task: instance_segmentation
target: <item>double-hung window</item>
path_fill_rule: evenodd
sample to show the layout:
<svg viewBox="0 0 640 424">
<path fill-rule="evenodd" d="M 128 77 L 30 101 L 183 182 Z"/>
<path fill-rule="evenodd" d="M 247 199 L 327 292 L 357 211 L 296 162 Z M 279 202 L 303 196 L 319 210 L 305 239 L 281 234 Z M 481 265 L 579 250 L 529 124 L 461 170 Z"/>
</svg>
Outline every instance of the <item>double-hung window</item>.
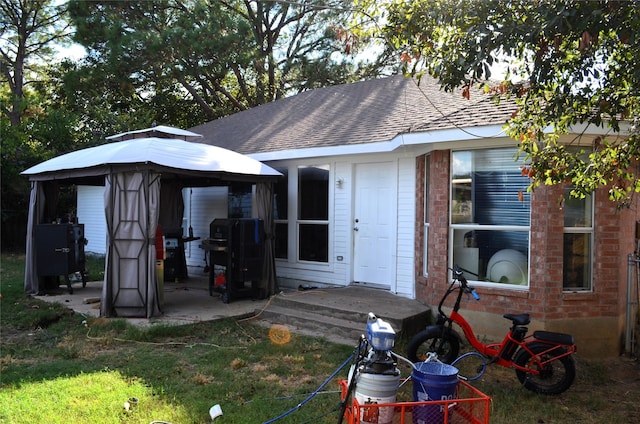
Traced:
<svg viewBox="0 0 640 424">
<path fill-rule="evenodd" d="M 318 165 L 314 166 L 298 166 L 298 218 L 297 222 L 298 230 L 298 260 L 305 261 L 327 263 L 329 255 L 329 181 L 330 169 L 329 165 Z"/>
<path fill-rule="evenodd" d="M 515 160 L 517 149 L 485 149 L 485 150 L 452 151 L 451 163 L 450 236 L 452 265 L 460 266 L 468 279 L 485 282 L 489 285 L 499 285 L 503 287 L 528 287 L 530 219 L 530 196 L 527 190 L 530 181 L 521 172 L 522 163 Z"/>
<path fill-rule="evenodd" d="M 592 272 L 591 268 L 592 262 L 593 228 L 593 199 L 591 195 L 581 199 L 575 198 L 570 196 L 571 187 L 566 187 L 564 198 L 564 227 L 563 250 L 563 290 L 568 291 L 586 291 L 591 290 Z"/>
</svg>

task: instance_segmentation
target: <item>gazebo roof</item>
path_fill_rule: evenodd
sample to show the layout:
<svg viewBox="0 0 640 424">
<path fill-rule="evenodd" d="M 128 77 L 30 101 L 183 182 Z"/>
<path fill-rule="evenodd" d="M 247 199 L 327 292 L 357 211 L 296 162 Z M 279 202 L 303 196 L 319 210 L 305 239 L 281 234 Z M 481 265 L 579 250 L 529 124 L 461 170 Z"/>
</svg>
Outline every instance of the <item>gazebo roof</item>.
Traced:
<svg viewBox="0 0 640 424">
<path fill-rule="evenodd" d="M 262 163 L 247 156 L 220 147 L 173 138 L 165 138 L 173 136 L 188 138 L 198 138 L 199 134 L 175 128 L 165 127 L 155 127 L 148 129 L 119 134 L 106 138 L 122 140 L 98 146 L 75 151 L 48 160 L 23 171 L 22 175 L 28 175 L 31 180 L 76 179 L 101 176 L 120 171 L 148 169 L 163 173 L 163 178 L 183 178 L 193 180 L 199 178 L 206 180 L 195 185 L 210 185 L 213 180 L 232 180 L 255 181 L 282 176 L 279 172 Z"/>
</svg>

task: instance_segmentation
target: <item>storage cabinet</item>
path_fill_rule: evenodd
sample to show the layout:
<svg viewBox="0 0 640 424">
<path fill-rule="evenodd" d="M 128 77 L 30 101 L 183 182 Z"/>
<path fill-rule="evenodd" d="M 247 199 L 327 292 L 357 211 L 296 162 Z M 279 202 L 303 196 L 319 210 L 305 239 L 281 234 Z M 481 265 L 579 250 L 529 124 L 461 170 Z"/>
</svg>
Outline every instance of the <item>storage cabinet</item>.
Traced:
<svg viewBox="0 0 640 424">
<path fill-rule="evenodd" d="M 251 297 L 264 298 L 264 288 L 260 286 L 263 275 L 264 249 L 264 222 L 259 219 L 216 219 L 210 223 L 210 238 L 203 244 L 203 248 L 209 251 L 211 264 L 209 279 L 210 295 L 214 290 L 221 291 L 223 303 L 227 303 L 234 297 Z M 223 270 L 223 284 L 217 284 L 216 265 Z"/>
<path fill-rule="evenodd" d="M 46 286 L 45 289 L 59 286 L 57 278 L 64 275 L 69 293 L 73 292 L 69 275 L 77 272 L 81 274 L 83 287 L 86 287 L 85 258 L 84 247 L 86 243 L 84 236 L 84 224 L 43 224 L 35 226 L 36 265 L 38 277 L 57 277 L 54 279 L 43 279 L 50 282 L 51 287 Z"/>
</svg>

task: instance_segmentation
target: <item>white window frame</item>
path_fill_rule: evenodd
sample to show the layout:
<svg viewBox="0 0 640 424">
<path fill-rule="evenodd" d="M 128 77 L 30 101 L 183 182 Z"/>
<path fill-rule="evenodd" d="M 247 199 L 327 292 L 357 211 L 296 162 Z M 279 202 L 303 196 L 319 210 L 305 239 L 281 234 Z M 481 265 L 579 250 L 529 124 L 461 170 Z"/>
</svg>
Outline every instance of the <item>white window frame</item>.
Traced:
<svg viewBox="0 0 640 424">
<path fill-rule="evenodd" d="M 529 290 L 530 284 L 530 265 L 531 239 L 530 214 L 529 216 L 529 225 L 486 225 L 467 223 L 463 223 L 455 224 L 450 221 L 449 226 L 449 255 L 448 261 L 450 270 L 454 265 L 454 240 L 456 230 L 461 231 L 467 230 L 468 231 L 484 231 L 523 232 L 527 233 L 527 280 L 526 284 L 520 285 L 480 280 L 473 275 L 471 279 L 467 274 L 467 279 L 472 282 L 477 286 L 496 288 L 518 291 L 525 291 Z M 449 187 L 449 218 L 453 217 L 453 197 L 454 193 L 453 188 L 453 166 L 450 166 Z M 484 149 L 464 149 L 458 151 L 460 152 L 475 152 L 504 149 L 505 148 L 486 148 Z M 452 150 L 450 161 L 453 162 L 453 156 L 457 151 Z M 531 214 L 531 207 L 528 213 Z"/>
<path fill-rule="evenodd" d="M 423 276 L 428 278 L 428 257 L 429 225 L 428 213 L 429 211 L 429 183 L 430 161 L 430 155 L 426 154 L 424 157 L 425 161 L 424 177 L 423 210 Z"/>
<path fill-rule="evenodd" d="M 566 287 L 564 277 L 564 263 L 563 266 L 563 292 L 579 292 L 584 293 L 589 292 L 593 292 L 594 286 L 593 269 L 594 259 L 594 246 L 595 238 L 594 234 L 595 208 L 595 193 L 586 197 L 589 199 L 584 201 L 590 202 L 590 226 L 585 226 L 563 227 L 563 244 L 564 242 L 564 234 L 589 234 L 589 255 L 587 267 L 587 271 L 589 275 L 588 286 L 583 288 L 579 287 Z M 564 261 L 564 251 L 563 253 L 563 263 Z"/>
<path fill-rule="evenodd" d="M 295 179 L 296 183 L 295 222 L 296 222 L 295 229 L 296 236 L 295 241 L 295 258 L 298 263 L 311 264 L 321 266 L 328 266 L 331 262 L 331 227 L 330 223 L 331 213 L 331 204 L 332 186 L 329 182 L 327 186 L 327 220 L 322 220 L 302 219 L 299 217 L 300 211 L 300 191 L 299 182 L 300 174 L 299 172 L 301 168 L 316 167 L 322 168 L 326 167 L 328 174 L 328 182 L 332 180 L 333 173 L 331 163 L 313 163 L 311 164 L 301 164 L 295 167 L 296 173 Z M 327 229 L 327 261 L 313 261 L 300 258 L 300 226 L 305 224 L 312 225 L 325 225 Z"/>
</svg>

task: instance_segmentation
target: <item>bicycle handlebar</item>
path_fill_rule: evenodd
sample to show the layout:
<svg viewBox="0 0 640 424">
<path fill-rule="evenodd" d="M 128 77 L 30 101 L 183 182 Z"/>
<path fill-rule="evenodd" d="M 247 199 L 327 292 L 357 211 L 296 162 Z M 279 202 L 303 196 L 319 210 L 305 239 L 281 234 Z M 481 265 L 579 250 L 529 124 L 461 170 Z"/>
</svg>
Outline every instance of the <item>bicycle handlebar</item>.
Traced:
<svg viewBox="0 0 640 424">
<path fill-rule="evenodd" d="M 471 293 L 475 300 L 479 301 L 480 300 L 480 296 L 476 293 L 475 289 L 472 288 L 471 291 Z"/>
<path fill-rule="evenodd" d="M 459 281 L 461 285 L 461 288 L 464 293 L 471 294 L 476 301 L 480 301 L 480 296 L 476 293 L 474 288 L 468 285 L 466 278 L 464 277 L 464 273 L 462 269 L 456 264 L 452 270 L 453 272 L 454 281 Z"/>
</svg>

